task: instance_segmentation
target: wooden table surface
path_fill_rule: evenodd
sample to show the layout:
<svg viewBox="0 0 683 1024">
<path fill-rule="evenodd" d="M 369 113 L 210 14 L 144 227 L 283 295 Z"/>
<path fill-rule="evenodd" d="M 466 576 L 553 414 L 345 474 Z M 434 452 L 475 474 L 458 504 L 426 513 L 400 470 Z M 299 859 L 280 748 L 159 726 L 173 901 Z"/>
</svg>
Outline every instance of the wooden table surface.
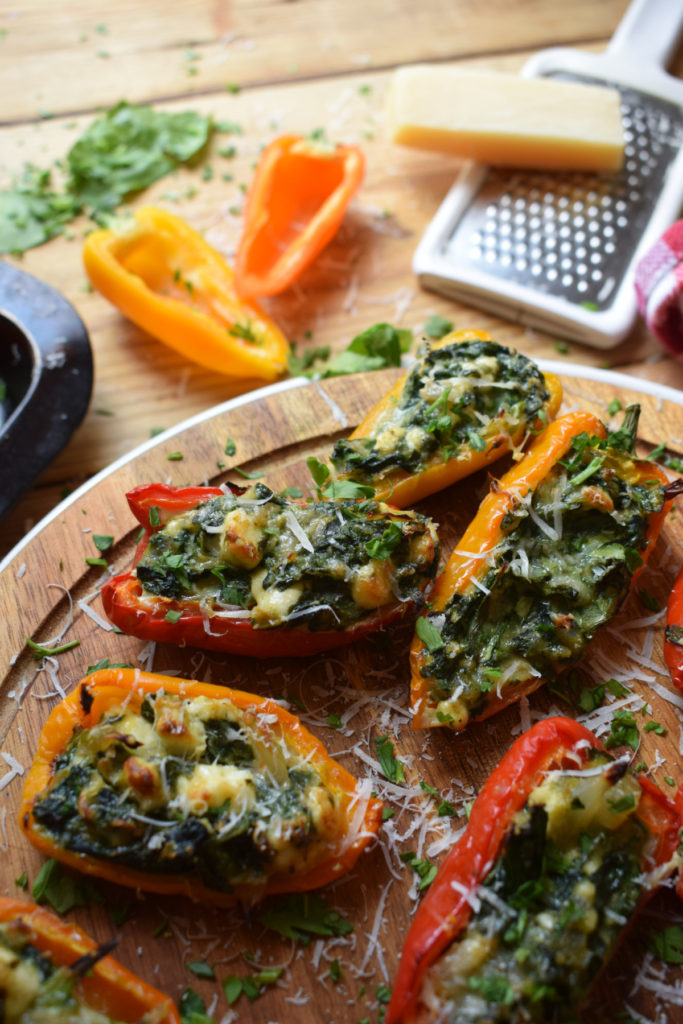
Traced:
<svg viewBox="0 0 683 1024">
<path fill-rule="evenodd" d="M 382 319 L 418 331 L 433 312 L 463 327 L 483 328 L 534 357 L 557 357 L 557 339 L 421 290 L 411 270 L 411 257 L 423 231 L 456 176 L 457 160 L 390 145 L 383 129 L 383 99 L 391 70 L 401 63 L 427 60 L 516 72 L 533 51 L 555 44 L 601 51 L 624 13 L 626 0 L 575 0 L 571 5 L 552 0 L 426 0 L 213 0 L 149 0 L 136 4 L 121 0 L 99 5 L 82 0 L 26 0 L 0 3 L 0 94 L 3 98 L 0 132 L 0 187 L 10 182 L 26 161 L 47 168 L 62 156 L 97 113 L 123 99 L 167 110 L 192 110 L 239 123 L 243 132 L 230 138 L 237 152 L 231 160 L 217 154 L 227 137 L 215 138 L 205 163 L 214 173 L 211 181 L 202 166 L 160 181 L 134 202 L 168 207 L 199 229 L 230 261 L 240 234 L 244 191 L 262 144 L 284 131 L 307 133 L 322 126 L 332 140 L 361 144 L 367 156 L 367 176 L 335 240 L 294 288 L 263 303 L 301 352 L 309 345 L 342 349 L 357 332 Z M 82 219 L 68 238 L 60 237 L 26 253 L 17 264 L 60 290 L 76 307 L 90 332 L 96 375 L 90 409 L 67 447 L 2 523 L 1 557 L 70 490 L 147 439 L 155 428 L 171 426 L 234 395 L 234 384 L 178 355 L 131 324 L 88 285 L 81 261 L 82 238 L 91 224 Z M 668 358 L 641 322 L 618 348 L 603 352 L 571 342 L 563 359 L 609 367 L 683 387 L 683 367 Z M 677 56 L 672 71 L 683 73 L 683 58 Z"/>
</svg>

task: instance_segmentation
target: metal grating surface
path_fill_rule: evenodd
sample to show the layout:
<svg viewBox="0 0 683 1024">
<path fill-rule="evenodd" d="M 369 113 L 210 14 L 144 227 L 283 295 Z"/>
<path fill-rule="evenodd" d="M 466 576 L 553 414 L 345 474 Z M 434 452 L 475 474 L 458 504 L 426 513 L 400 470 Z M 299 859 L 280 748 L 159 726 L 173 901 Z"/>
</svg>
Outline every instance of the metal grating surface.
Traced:
<svg viewBox="0 0 683 1024">
<path fill-rule="evenodd" d="M 620 88 L 626 145 L 624 166 L 618 174 L 603 174 L 519 171 L 505 168 L 490 168 L 482 185 L 444 246 L 444 258 L 460 267 L 465 264 L 490 274 L 599 311 L 608 307 L 654 209 L 669 168 L 683 142 L 683 111 L 677 105 L 625 88 Z M 568 75 L 556 75 L 560 79 L 607 84 Z"/>
</svg>

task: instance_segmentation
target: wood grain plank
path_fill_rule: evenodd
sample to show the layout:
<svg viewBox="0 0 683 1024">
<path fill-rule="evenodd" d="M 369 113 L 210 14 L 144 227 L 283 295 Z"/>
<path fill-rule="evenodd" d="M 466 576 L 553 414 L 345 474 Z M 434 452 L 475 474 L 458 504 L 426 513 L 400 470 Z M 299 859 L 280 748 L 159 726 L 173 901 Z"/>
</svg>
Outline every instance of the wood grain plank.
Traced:
<svg viewBox="0 0 683 1024">
<path fill-rule="evenodd" d="M 0 63 L 0 95 L 13 98 L 1 115 L 4 123 L 33 121 L 45 111 L 55 115 L 91 111 L 125 98 L 132 102 L 160 101 L 215 92 L 232 83 L 243 87 L 348 73 L 362 67 L 389 67 L 416 60 L 446 60 L 472 55 L 539 48 L 551 45 L 579 45 L 610 38 L 626 6 L 625 0 L 578 0 L 570 7 L 551 0 L 526 0 L 518 5 L 496 0 L 474 5 L 466 0 L 432 0 L 416 5 L 408 0 L 377 0 L 369 5 L 361 0 L 340 3 L 335 0 L 219 0 L 212 2 L 146 0 L 144 4 L 121 0 L 103 7 L 84 0 L 72 0 L 64 11 L 49 0 L 28 0 L 20 4 L 4 3 L 0 15 L 4 59 Z"/>
<path fill-rule="evenodd" d="M 271 663 L 158 645 L 153 667 L 286 698 L 347 768 L 370 778 L 395 812 L 377 846 L 363 858 L 353 875 L 323 893 L 354 925 L 353 947 L 332 940 L 299 952 L 257 923 L 257 911 L 218 912 L 183 900 L 148 897 L 102 884 L 105 905 L 78 909 L 70 915 L 103 942 L 115 929 L 104 906 L 129 906 L 131 917 L 120 929 L 119 959 L 177 998 L 188 983 L 201 993 L 220 1020 L 227 1009 L 217 984 L 192 977 L 184 966 L 190 960 L 207 959 L 221 980 L 230 973 L 248 974 L 242 951 L 255 953 L 258 964 L 284 966 L 283 983 L 253 1004 L 239 1005 L 240 1020 L 288 1022 L 295 1011 L 302 1024 L 320 1024 L 321 1019 L 353 1024 L 361 1014 L 376 1019 L 378 987 L 393 981 L 400 944 L 416 897 L 413 873 L 397 859 L 396 849 L 411 850 L 438 862 L 456 829 L 464 823 L 465 807 L 521 726 L 518 706 L 470 728 L 460 737 L 435 729 L 427 736 L 410 732 L 407 712 L 409 623 L 327 657 Z M 136 532 L 122 494 L 130 485 L 170 474 L 174 482 L 225 479 L 213 464 L 227 434 L 237 441 L 235 461 L 264 471 L 264 481 L 276 488 L 307 484 L 306 454 L 325 454 L 333 438 L 354 423 L 398 375 L 398 370 L 293 386 L 210 417 L 172 439 L 164 439 L 84 493 L 39 533 L 0 575 L 0 666 L 0 733 L 3 751 L 26 771 L 43 721 L 54 703 L 54 679 L 68 691 L 90 665 L 104 657 L 139 665 L 145 644 L 104 630 L 83 612 L 79 599 L 101 614 L 97 591 L 102 571 L 85 567 L 84 558 L 94 552 L 90 532 L 112 533 L 115 542 L 108 556 L 113 571 L 128 566 Z M 668 678 L 662 664 L 660 623 L 652 633 L 652 654 L 645 669 L 639 652 L 648 649 L 648 631 L 632 623 L 646 613 L 635 592 L 611 627 L 597 637 L 584 661 L 585 678 L 604 682 L 605 672 L 625 676 L 667 730 L 664 737 L 645 732 L 638 758 L 657 765 L 652 774 L 666 789 L 665 777 L 679 773 L 678 740 L 682 719 L 675 706 L 650 687 L 647 677 L 668 692 Z M 611 399 L 641 400 L 643 433 L 683 434 L 683 407 L 604 382 L 565 377 L 565 407 L 589 408 L 604 417 Z M 677 914 L 673 892 L 664 893 L 615 961 L 585 1021 L 614 1020 L 624 1004 L 624 976 L 633 977 L 643 957 L 643 937 L 650 928 L 663 928 Z M 4 788 L 0 834 L 8 895 L 17 893 L 12 881 L 24 871 L 33 880 L 43 860 L 21 837 L 14 817 L 23 778 L 17 774 Z M 453 546 L 488 484 L 483 474 L 426 500 L 421 507 L 437 521 L 446 553 Z M 683 529 L 677 516 L 670 518 L 642 584 L 662 605 L 683 556 Z M 373 767 L 374 739 L 389 732 L 415 792 L 410 803 L 396 797 Z M 48 664 L 35 662 L 23 641 L 26 635 L 45 641 L 66 626 L 64 639 L 79 639 L 80 646 L 61 655 L 51 678 Z M 571 710 L 546 691 L 530 697 L 530 717 Z M 438 818 L 432 799 L 418 787 L 421 778 L 454 804 L 457 818 Z M 329 728 L 327 715 L 357 709 L 345 730 Z M 653 1015 L 646 992 L 628 999 L 635 1012 Z M 343 982 L 335 986 L 328 972 L 334 958 L 342 962 Z M 183 464 L 166 462 L 165 454 L 181 445 L 187 454 Z M 681 967 L 667 972 L 667 981 L 681 981 Z M 378 924 L 378 947 L 367 938 Z M 676 1017 L 665 1008 L 662 1020 L 672 1024 Z M 396 846 L 387 836 L 405 836 Z M 424 832 L 415 826 L 424 816 Z"/>
</svg>

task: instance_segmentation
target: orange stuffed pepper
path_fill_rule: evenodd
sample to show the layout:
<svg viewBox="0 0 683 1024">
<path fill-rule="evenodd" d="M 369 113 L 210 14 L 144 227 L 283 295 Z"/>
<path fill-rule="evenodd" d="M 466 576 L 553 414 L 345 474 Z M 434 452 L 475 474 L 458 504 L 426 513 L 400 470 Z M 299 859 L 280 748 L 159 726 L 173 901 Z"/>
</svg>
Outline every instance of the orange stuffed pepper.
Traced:
<svg viewBox="0 0 683 1024">
<path fill-rule="evenodd" d="M 86 1021 L 91 1024 L 180 1024 L 180 1017 L 170 998 L 143 981 L 97 947 L 94 941 L 73 924 L 62 921 L 44 908 L 16 899 L 0 898 L 0 1002 L 4 1024 L 21 1024 L 28 1021 Z"/>
<path fill-rule="evenodd" d="M 522 461 L 495 483 L 434 585 L 429 615 L 418 619 L 411 654 L 411 698 L 414 728 L 444 725 L 460 731 L 470 719 L 483 719 L 534 690 L 579 659 L 594 633 L 617 612 L 634 578 L 650 554 L 677 488 L 660 468 L 632 455 L 640 407 L 630 406 L 620 430 L 608 435 L 600 421 L 589 413 L 575 413 L 557 419 L 538 438 Z"/>
<path fill-rule="evenodd" d="M 543 374 L 530 359 L 495 342 L 487 332 L 468 330 L 451 333 L 435 344 L 424 343 L 412 370 L 395 384 L 346 440 L 337 441 L 331 458 L 336 478 L 373 486 L 377 497 L 404 508 L 488 466 L 513 449 L 519 449 L 530 436 L 556 415 L 563 397 L 560 382 L 554 375 Z"/>
<path fill-rule="evenodd" d="M 41 735 L 38 751 L 24 788 L 19 822 L 28 839 L 42 852 L 82 872 L 135 888 L 167 894 L 180 894 L 221 906 L 251 901 L 270 894 L 314 889 L 335 880 L 351 869 L 379 828 L 381 806 L 366 787 L 328 756 L 320 742 L 275 701 L 219 686 L 125 669 L 105 669 L 87 677 L 49 716 Z"/>
</svg>

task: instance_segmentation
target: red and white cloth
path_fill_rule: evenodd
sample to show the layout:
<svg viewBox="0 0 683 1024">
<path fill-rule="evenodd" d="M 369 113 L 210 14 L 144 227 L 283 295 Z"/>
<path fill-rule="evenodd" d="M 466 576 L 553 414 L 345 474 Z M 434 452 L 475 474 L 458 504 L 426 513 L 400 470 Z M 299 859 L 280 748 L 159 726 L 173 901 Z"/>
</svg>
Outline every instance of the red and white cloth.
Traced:
<svg viewBox="0 0 683 1024">
<path fill-rule="evenodd" d="M 677 355 L 683 355 L 683 219 L 671 226 L 639 262 L 635 272 L 635 288 L 639 310 L 650 330 L 668 350 Z"/>
</svg>

